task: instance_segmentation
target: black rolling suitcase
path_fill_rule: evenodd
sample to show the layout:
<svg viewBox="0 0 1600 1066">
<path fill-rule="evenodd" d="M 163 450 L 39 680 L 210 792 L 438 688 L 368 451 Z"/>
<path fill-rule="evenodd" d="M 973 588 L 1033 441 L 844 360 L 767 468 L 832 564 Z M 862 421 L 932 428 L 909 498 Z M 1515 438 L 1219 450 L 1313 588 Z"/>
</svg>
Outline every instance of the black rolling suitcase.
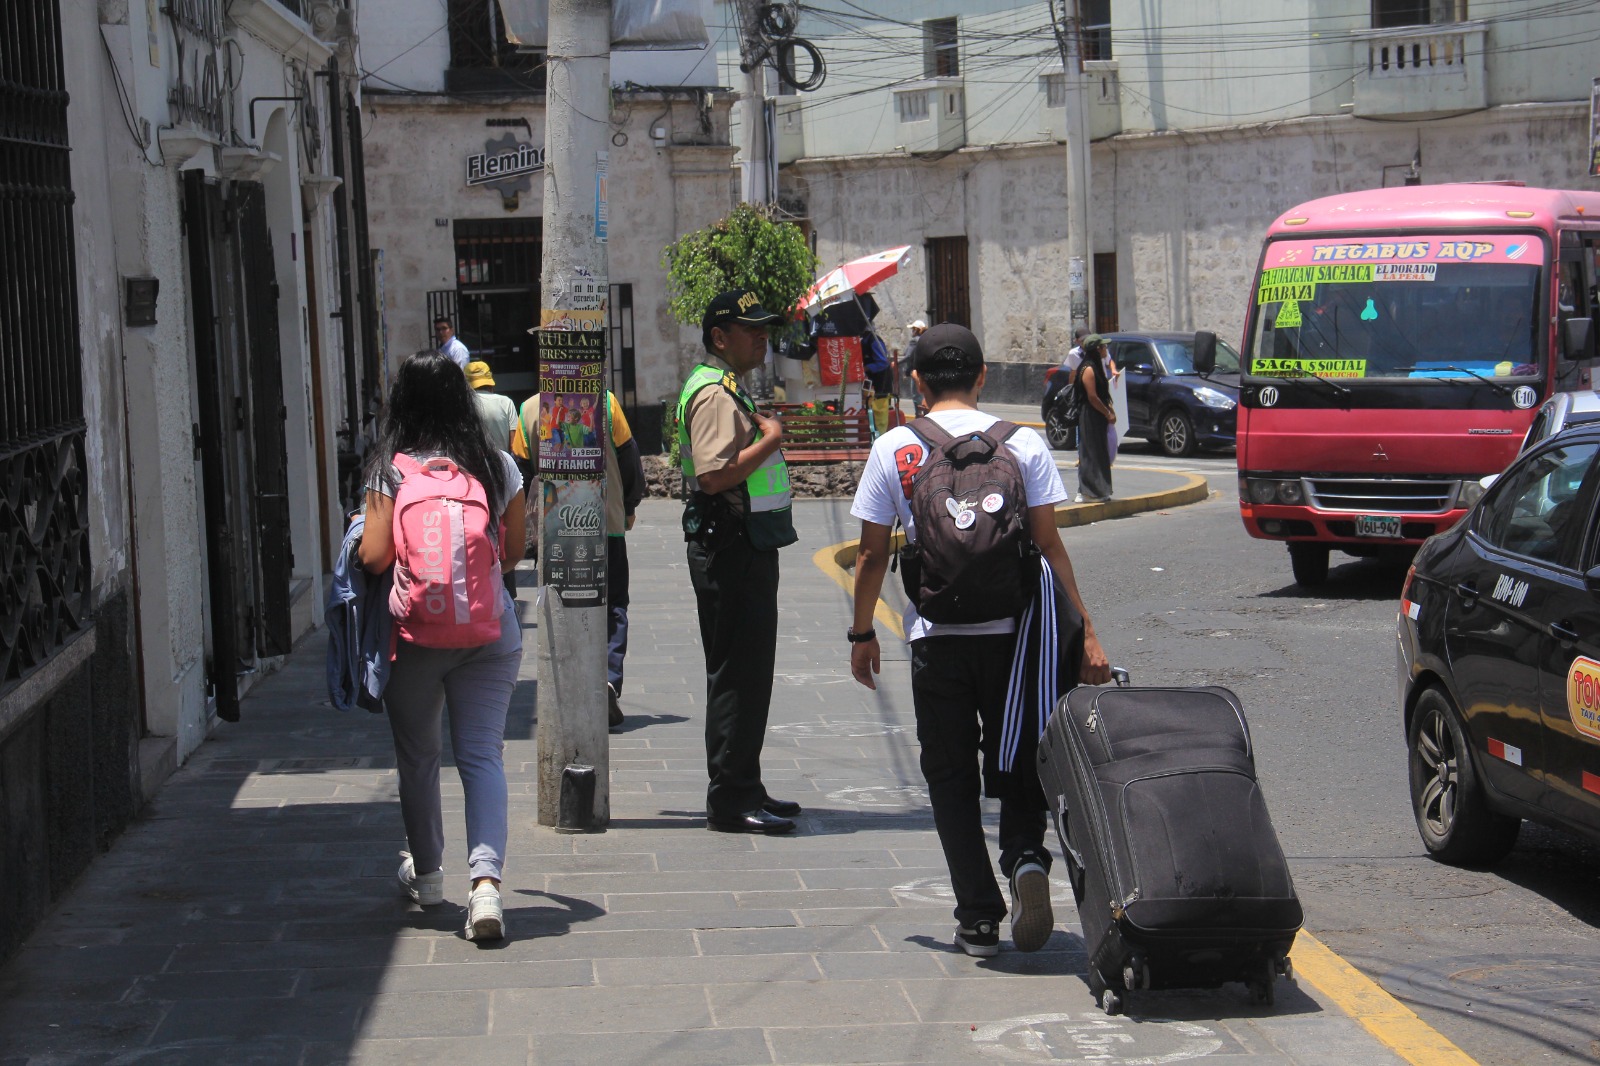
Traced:
<svg viewBox="0 0 1600 1066">
<path fill-rule="evenodd" d="M 1223 688 L 1128 688 L 1126 672 L 1117 671 L 1119 688 L 1078 687 L 1063 698 L 1049 721 L 1038 752 L 1039 771 L 1067 863 L 1083 929 L 1091 991 L 1109 1014 L 1119 1012 L 1134 989 L 1209 988 L 1231 981 L 1245 982 L 1255 1003 L 1272 1003 L 1274 978 L 1293 976 L 1287 956 L 1304 916 L 1257 782 L 1249 731 L 1237 696 Z"/>
</svg>

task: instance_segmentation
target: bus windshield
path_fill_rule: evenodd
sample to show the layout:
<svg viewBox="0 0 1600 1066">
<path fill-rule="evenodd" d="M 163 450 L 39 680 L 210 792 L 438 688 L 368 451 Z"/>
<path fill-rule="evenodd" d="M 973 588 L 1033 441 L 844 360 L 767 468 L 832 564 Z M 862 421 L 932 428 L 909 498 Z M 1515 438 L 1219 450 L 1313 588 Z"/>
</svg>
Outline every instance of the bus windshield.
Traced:
<svg viewBox="0 0 1600 1066">
<path fill-rule="evenodd" d="M 1265 266 L 1258 280 L 1256 305 L 1247 341 L 1248 372 L 1254 376 L 1362 379 L 1528 378 L 1542 375 L 1537 306 L 1542 249 L 1537 238 L 1501 235 L 1483 238 L 1280 241 L 1269 246 L 1266 262 L 1289 261 L 1284 267 Z"/>
</svg>

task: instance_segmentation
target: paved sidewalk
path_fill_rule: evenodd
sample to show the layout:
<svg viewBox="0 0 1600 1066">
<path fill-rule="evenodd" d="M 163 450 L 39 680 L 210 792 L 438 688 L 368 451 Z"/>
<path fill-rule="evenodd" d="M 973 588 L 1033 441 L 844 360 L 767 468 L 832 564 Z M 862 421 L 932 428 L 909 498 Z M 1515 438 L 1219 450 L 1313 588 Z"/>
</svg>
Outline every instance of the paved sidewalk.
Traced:
<svg viewBox="0 0 1600 1066">
<path fill-rule="evenodd" d="M 1276 1007 L 1251 1007 L 1242 988 L 1137 997 L 1132 1017 L 1106 1018 L 1089 999 L 1076 916 L 1064 878 L 1056 878 L 1057 930 L 1043 951 L 978 961 L 952 951 L 951 895 L 919 774 L 904 650 L 892 650 L 876 695 L 848 679 L 845 594 L 811 562 L 816 549 L 855 536 L 845 500 L 801 503 L 802 545 L 784 553 L 777 687 L 764 765 L 769 789 L 806 805 L 796 836 L 771 840 L 704 830 L 703 669 L 674 501 L 648 501 L 630 538 L 634 603 L 623 734 L 612 738 L 612 824 L 605 834 L 560 835 L 535 823 L 533 630 L 507 739 L 513 825 L 505 890 L 510 939 L 477 946 L 460 936 L 466 891 L 459 782 L 445 770 L 448 845 L 446 905 L 425 911 L 401 899 L 392 880 L 403 840 L 387 725 L 380 716 L 332 711 L 323 692 L 323 637 L 316 633 L 246 699 L 240 725 L 223 724 L 0 974 L 0 1063 L 473 1063 L 910 1063 L 975 1061 L 1164 1062 L 1200 1056 L 1217 1063 L 1378 1064 L 1401 1061 L 1310 988 L 1280 985 Z"/>
</svg>

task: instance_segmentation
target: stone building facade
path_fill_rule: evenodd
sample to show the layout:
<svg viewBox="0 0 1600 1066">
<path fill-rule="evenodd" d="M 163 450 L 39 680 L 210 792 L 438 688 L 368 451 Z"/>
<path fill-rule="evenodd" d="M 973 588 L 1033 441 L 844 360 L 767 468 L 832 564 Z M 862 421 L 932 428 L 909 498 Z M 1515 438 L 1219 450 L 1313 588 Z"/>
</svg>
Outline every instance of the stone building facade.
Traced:
<svg viewBox="0 0 1600 1066">
<path fill-rule="evenodd" d="M 1097 329 L 1214 330 L 1231 341 L 1242 332 L 1249 280 L 1268 222 L 1291 205 L 1324 195 L 1419 180 L 1426 183 L 1511 179 L 1534 185 L 1588 189 L 1590 66 L 1586 42 L 1600 31 L 1600 11 L 1565 11 L 1559 19 L 1507 4 L 1399 4 L 1351 0 L 1141 5 L 1085 0 L 1081 31 L 1091 152 L 1089 207 L 1091 325 Z M 991 375 L 991 396 L 1035 400 L 1043 368 L 1066 353 L 1070 335 L 1063 61 L 1053 30 L 1038 6 L 992 0 L 955 5 L 924 0 L 887 0 L 869 13 L 803 12 L 797 31 L 828 57 L 830 80 L 818 93 L 770 97 L 781 206 L 809 228 L 824 266 L 903 243 L 918 249 L 905 270 L 875 290 L 883 335 L 900 345 L 913 318 L 967 320 L 1001 363 Z M 723 49 L 724 79 L 736 78 L 737 50 Z M 744 153 L 742 108 L 733 132 Z"/>
</svg>

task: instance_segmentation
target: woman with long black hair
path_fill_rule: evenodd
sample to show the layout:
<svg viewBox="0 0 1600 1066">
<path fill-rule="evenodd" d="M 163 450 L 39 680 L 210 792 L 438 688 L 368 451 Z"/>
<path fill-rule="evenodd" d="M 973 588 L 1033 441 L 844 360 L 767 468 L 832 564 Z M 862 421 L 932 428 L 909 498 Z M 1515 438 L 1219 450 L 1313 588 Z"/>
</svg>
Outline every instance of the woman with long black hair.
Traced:
<svg viewBox="0 0 1600 1066">
<path fill-rule="evenodd" d="M 1112 494 L 1111 453 L 1107 429 L 1117 421 L 1112 401 L 1105 340 L 1097 334 L 1091 334 L 1082 341 L 1082 360 L 1077 372 L 1077 387 L 1083 399 L 1079 417 L 1078 466 L 1078 487 L 1075 502 L 1110 500 Z"/>
<path fill-rule="evenodd" d="M 476 647 L 424 647 L 399 638 L 384 696 L 395 745 L 401 804 L 409 850 L 403 853 L 398 879 L 404 892 L 424 907 L 443 903 L 443 822 L 439 789 L 442 713 L 448 699 L 452 748 L 464 791 L 470 885 L 466 934 L 469 939 L 488 940 L 504 937 L 504 916 L 499 891 L 508 833 L 507 788 L 503 764 L 504 725 L 521 661 L 521 630 L 511 595 L 495 583 L 504 602 L 498 639 Z M 409 357 L 400 365 L 367 473 L 366 518 L 359 558 L 369 572 L 380 573 L 395 565 L 394 498 L 402 478 L 393 460 L 400 453 L 420 463 L 443 456 L 482 484 L 498 528 L 502 572 L 510 572 L 523 555 L 525 516 L 521 475 L 509 453 L 489 447 L 463 371 L 446 355 L 425 350 Z"/>
</svg>

